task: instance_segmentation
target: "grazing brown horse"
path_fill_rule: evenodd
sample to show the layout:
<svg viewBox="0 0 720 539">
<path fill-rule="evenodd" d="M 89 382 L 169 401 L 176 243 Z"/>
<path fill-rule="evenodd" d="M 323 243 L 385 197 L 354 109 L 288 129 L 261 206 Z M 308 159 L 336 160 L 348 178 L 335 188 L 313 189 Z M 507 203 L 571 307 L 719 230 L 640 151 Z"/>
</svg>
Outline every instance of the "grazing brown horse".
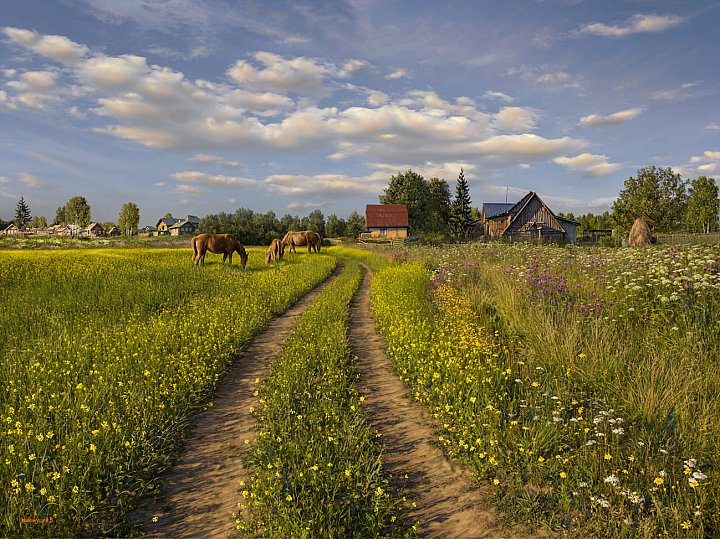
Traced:
<svg viewBox="0 0 720 539">
<path fill-rule="evenodd" d="M 191 243 L 193 250 L 193 259 L 194 265 L 204 265 L 205 257 L 208 250 L 215 254 L 223 254 L 223 265 L 229 257 L 229 263 L 232 264 L 232 256 L 235 251 L 240 255 L 242 268 L 245 269 L 248 260 L 248 256 L 242 244 L 231 234 L 201 234 L 192 238 Z"/>
<path fill-rule="evenodd" d="M 274 261 L 281 259 L 283 254 L 282 249 L 281 240 L 273 239 L 266 253 L 265 258 L 265 263 L 268 264 L 271 260 Z"/>
<path fill-rule="evenodd" d="M 319 252 L 321 247 L 321 238 L 319 234 L 310 230 L 299 232 L 289 231 L 282 240 L 282 247 L 281 252 L 284 254 L 285 247 L 289 247 L 291 252 L 296 252 L 295 246 L 307 246 L 309 254 L 313 251 Z"/>
</svg>

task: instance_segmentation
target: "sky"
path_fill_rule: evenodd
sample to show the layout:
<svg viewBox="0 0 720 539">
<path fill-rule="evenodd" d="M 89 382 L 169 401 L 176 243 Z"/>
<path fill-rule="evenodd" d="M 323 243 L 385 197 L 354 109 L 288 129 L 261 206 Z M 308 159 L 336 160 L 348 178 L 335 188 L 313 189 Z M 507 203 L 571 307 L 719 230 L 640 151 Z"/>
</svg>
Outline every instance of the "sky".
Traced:
<svg viewBox="0 0 720 539">
<path fill-rule="evenodd" d="M 77 194 L 86 197 L 96 221 L 116 221 L 123 202 L 134 202 L 140 207 L 141 225 L 154 224 L 169 211 L 176 217 L 234 211 L 238 208 L 304 216 L 316 209 L 343 217 L 378 201 L 391 176 L 408 170 L 447 180 L 453 192 L 461 168 L 469 182 L 472 203 L 515 201 L 535 190 L 554 212 L 598 213 L 609 209 L 628 178 L 645 166 L 671 167 L 686 179 L 720 175 L 720 1 L 582 0 L 407 0 L 0 0 L 0 218 L 10 220 L 21 195 L 34 215 L 54 219 L 56 208 Z"/>
</svg>

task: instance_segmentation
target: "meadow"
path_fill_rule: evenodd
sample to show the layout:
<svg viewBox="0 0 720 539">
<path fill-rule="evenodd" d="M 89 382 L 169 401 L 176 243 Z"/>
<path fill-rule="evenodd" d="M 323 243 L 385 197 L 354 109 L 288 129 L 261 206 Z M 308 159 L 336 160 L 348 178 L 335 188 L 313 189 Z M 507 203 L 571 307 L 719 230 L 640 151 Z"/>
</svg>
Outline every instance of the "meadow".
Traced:
<svg viewBox="0 0 720 539">
<path fill-rule="evenodd" d="M 317 255 L 293 254 L 277 265 L 265 266 L 261 249 L 251 249 L 247 271 L 210 261 L 204 269 L 192 268 L 189 249 L 138 248 L 34 250 L 3 250 L 0 268 L 0 429 L 1 536 L 128 535 L 136 532 L 128 515 L 158 484 L 158 475 L 178 457 L 190 415 L 211 404 L 213 389 L 243 346 L 276 316 L 332 273 L 338 259 L 345 268 L 299 319 L 295 330 L 271 365 L 270 376 L 258 385 L 257 440 L 248 446 L 250 479 L 238 491 L 237 533 L 246 536 L 413 536 L 413 525 L 403 517 L 404 493 L 394 490 L 383 468 L 383 442 L 367 423 L 347 338 L 349 303 L 361 281 L 360 261 L 373 267 L 372 307 L 390 359 L 413 399 L 429 408 L 437 423 L 437 442 L 451 457 L 470 466 L 478 480 L 488 484 L 507 519 L 561 531 L 571 537 L 714 537 L 720 535 L 720 247 L 716 245 L 656 246 L 636 250 L 544 245 L 483 243 L 464 245 L 363 250 L 334 247 Z"/>
<path fill-rule="evenodd" d="M 346 334 L 350 301 L 360 282 L 361 270 L 357 261 L 345 256 L 343 273 L 323 291 L 321 295 L 301 318 L 281 354 L 271 365 L 271 373 L 260 389 L 259 436 L 250 455 L 251 481 L 241 487 L 244 502 L 240 504 L 237 526 L 243 536 L 282 537 L 414 537 L 411 525 L 402 518 L 402 497 L 389 486 L 389 478 L 382 468 L 382 445 L 376 432 L 368 426 L 363 413 L 363 398 L 354 388 L 355 373 Z"/>
<path fill-rule="evenodd" d="M 158 474 L 177 456 L 189 415 L 207 403 L 218 380 L 240 349 L 271 320 L 332 272 L 336 262 L 333 256 L 294 257 L 279 267 L 265 267 L 260 250 L 251 250 L 247 271 L 210 262 L 204 269 L 192 268 L 189 249 L 98 249 L 89 250 L 1 252 L 0 275 L 0 382 L 3 388 L 0 403 L 3 436 L 0 445 L 0 482 L 3 486 L 0 536 L 72 536 L 82 534 L 126 535 L 130 530 L 128 514 L 142 496 L 156 488 Z"/>
<path fill-rule="evenodd" d="M 568 531 L 571 536 L 604 537 L 712 537 L 720 534 L 718 466 L 720 462 L 720 364 L 720 250 L 719 246 L 654 247 L 636 250 L 598 249 L 532 245 L 479 244 L 394 251 L 390 256 L 400 263 L 377 274 L 373 287 L 374 309 L 397 372 L 411 388 L 415 398 L 430 408 L 441 426 L 437 439 L 451 455 L 470 464 L 478 477 L 492 484 L 497 501 L 511 519 Z"/>
</svg>

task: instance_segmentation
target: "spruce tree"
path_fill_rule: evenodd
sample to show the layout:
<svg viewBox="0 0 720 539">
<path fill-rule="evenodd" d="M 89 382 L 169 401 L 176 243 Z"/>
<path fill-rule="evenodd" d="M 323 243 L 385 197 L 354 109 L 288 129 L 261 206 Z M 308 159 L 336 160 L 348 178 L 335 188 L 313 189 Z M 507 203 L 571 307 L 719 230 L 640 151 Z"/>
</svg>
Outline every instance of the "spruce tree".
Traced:
<svg viewBox="0 0 720 539">
<path fill-rule="evenodd" d="M 21 197 L 16 206 L 15 217 L 14 221 L 17 227 L 24 230 L 26 224 L 31 220 L 31 213 L 29 208 L 23 197 Z"/>
<path fill-rule="evenodd" d="M 456 194 L 451 206 L 450 213 L 450 231 L 453 237 L 457 239 L 463 239 L 467 237 L 467 230 L 472 220 L 471 213 L 472 209 L 468 183 L 464 176 L 464 170 L 461 168 L 456 184 Z"/>
</svg>

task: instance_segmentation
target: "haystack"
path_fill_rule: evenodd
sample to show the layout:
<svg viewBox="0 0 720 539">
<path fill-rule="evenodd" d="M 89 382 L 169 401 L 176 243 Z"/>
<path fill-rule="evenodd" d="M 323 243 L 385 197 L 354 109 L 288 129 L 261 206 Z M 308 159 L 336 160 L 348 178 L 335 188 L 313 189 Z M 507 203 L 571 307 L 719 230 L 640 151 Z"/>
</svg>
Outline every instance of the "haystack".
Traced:
<svg viewBox="0 0 720 539">
<path fill-rule="evenodd" d="M 649 245 L 651 242 L 651 232 L 647 223 L 642 218 L 637 218 L 630 229 L 628 240 L 628 245 L 631 247 L 637 247 Z"/>
</svg>

